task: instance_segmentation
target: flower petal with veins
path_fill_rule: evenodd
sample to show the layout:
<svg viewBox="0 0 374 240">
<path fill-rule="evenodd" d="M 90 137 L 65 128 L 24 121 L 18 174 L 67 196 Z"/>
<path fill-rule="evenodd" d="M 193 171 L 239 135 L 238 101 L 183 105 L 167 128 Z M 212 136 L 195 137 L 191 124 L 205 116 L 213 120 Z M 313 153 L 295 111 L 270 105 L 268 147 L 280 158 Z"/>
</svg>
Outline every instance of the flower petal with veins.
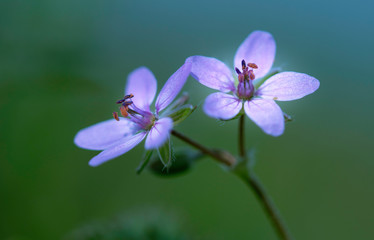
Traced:
<svg viewBox="0 0 374 240">
<path fill-rule="evenodd" d="M 191 69 L 191 74 L 197 81 L 206 86 L 210 88 L 218 90 L 224 92 L 233 91 L 235 90 L 234 79 L 231 70 L 222 62 L 214 58 L 201 56 L 192 56 L 187 59 L 186 62 L 192 62 Z"/>
<path fill-rule="evenodd" d="M 204 111 L 208 116 L 219 119 L 226 120 L 230 119 L 236 116 L 240 111 L 242 107 L 242 101 L 236 97 L 228 94 L 218 92 L 216 93 L 210 94 L 206 99 L 203 107 Z"/>
<path fill-rule="evenodd" d="M 145 111 L 150 111 L 149 107 L 153 100 L 155 96 L 157 89 L 157 81 L 152 72 L 148 68 L 144 67 L 139 67 L 130 73 L 128 77 L 127 82 L 125 95 L 132 94 L 135 96 L 131 99 L 137 107 Z"/>
<path fill-rule="evenodd" d="M 74 139 L 74 143 L 79 147 L 91 150 L 102 150 L 107 148 L 115 144 L 124 137 L 131 136 L 137 131 L 136 125 L 127 119 L 121 117 L 119 122 L 113 119 L 101 122 L 81 130 L 77 133 Z"/>
<path fill-rule="evenodd" d="M 255 63 L 258 67 L 258 69 L 254 69 L 254 73 L 257 79 L 265 76 L 270 70 L 273 64 L 275 56 L 276 50 L 276 44 L 274 39 L 270 33 L 263 31 L 254 31 L 248 36 L 238 48 L 234 58 L 234 67 L 241 69 L 241 63 L 243 59 L 248 63 Z"/>
<path fill-rule="evenodd" d="M 163 145 L 168 138 L 171 130 L 173 127 L 173 122 L 171 118 L 167 117 L 163 118 L 162 118 L 156 122 L 154 126 L 150 130 L 145 142 L 145 149 L 154 149 L 159 147 Z"/>
<path fill-rule="evenodd" d="M 283 133 L 284 129 L 284 120 L 283 113 L 279 106 L 272 100 L 266 99 L 255 98 L 250 101 L 244 102 L 244 108 L 245 112 L 249 118 L 253 121 L 266 133 L 273 136 L 279 136 Z"/>
<path fill-rule="evenodd" d="M 279 101 L 287 101 L 299 99 L 303 97 L 312 93 L 318 89 L 320 84 L 318 80 L 315 78 L 303 73 L 291 72 L 283 72 L 275 75 L 271 77 L 262 84 L 256 92 L 256 96 L 260 96 L 261 98 L 278 100 Z"/>
<path fill-rule="evenodd" d="M 156 111 L 157 113 L 162 110 L 166 108 L 175 98 L 178 94 L 184 85 L 190 73 L 191 65 L 192 64 L 188 62 L 184 62 L 186 63 L 180 67 L 167 81 L 161 90 L 157 98 L 155 106 L 156 107 Z"/>
<path fill-rule="evenodd" d="M 117 144 L 111 147 L 106 149 L 96 156 L 90 160 L 89 165 L 95 167 L 107 161 L 117 157 L 127 152 L 133 148 L 137 145 L 145 138 L 146 134 L 146 132 L 141 132 L 137 134 L 126 138 L 122 138 Z"/>
</svg>

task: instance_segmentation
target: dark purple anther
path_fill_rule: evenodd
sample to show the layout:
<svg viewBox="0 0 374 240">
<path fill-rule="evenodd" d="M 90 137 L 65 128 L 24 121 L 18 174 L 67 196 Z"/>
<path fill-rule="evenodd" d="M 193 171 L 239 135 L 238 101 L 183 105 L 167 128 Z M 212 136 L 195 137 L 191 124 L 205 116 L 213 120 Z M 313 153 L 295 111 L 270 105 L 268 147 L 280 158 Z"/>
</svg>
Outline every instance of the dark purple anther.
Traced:
<svg viewBox="0 0 374 240">
<path fill-rule="evenodd" d="M 125 95 L 123 99 L 117 101 L 117 102 L 115 103 L 120 104 L 124 102 L 128 99 L 132 98 L 135 96 L 132 94 L 128 94 L 130 95 Z"/>
<path fill-rule="evenodd" d="M 131 101 L 126 101 L 122 103 L 123 107 L 124 105 L 125 107 L 130 105 L 134 103 L 130 100 Z"/>
<path fill-rule="evenodd" d="M 124 98 L 125 99 L 133 98 L 135 96 L 132 94 L 128 94 L 130 95 L 125 95 Z"/>
<path fill-rule="evenodd" d="M 243 71 L 246 67 L 246 63 L 244 59 L 243 59 L 241 63 L 242 65 L 242 66 Z"/>
<path fill-rule="evenodd" d="M 236 67 L 235 66 L 235 70 L 237 74 L 241 74 L 241 71 Z"/>
</svg>

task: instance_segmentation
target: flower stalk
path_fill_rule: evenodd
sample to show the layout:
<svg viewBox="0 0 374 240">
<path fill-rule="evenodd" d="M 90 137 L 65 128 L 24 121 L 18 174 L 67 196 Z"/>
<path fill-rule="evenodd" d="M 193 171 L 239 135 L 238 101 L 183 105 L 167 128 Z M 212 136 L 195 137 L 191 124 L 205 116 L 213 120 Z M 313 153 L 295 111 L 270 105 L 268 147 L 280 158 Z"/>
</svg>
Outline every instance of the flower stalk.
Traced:
<svg viewBox="0 0 374 240">
<path fill-rule="evenodd" d="M 242 160 L 242 162 L 236 166 L 233 172 L 241 179 L 243 180 L 250 189 L 252 189 L 272 223 L 280 239 L 287 240 L 291 240 L 292 238 L 287 227 L 282 218 L 277 208 L 271 198 L 262 184 L 248 163 L 250 160 L 247 156 L 245 149 L 245 139 L 244 114 L 239 119 L 239 130 L 238 134 L 239 138 L 239 155 Z"/>
<path fill-rule="evenodd" d="M 145 146 L 146 152 L 143 161 L 137 171 L 140 173 L 151 159 L 152 152 L 157 152 L 164 168 L 169 169 L 173 159 L 173 150 L 170 138 L 170 134 L 176 137 L 200 151 L 202 155 L 207 155 L 226 167 L 228 171 L 238 176 L 255 194 L 269 218 L 280 239 L 288 240 L 292 238 L 278 210 L 255 173 L 245 146 L 245 117 L 249 118 L 267 134 L 276 137 L 283 134 L 285 127 L 285 121 L 291 121 L 290 117 L 282 111 L 275 101 L 290 101 L 302 98 L 316 91 L 320 84 L 317 79 L 304 73 L 290 72 L 282 72 L 278 69 L 271 71 L 275 55 L 276 45 L 274 39 L 270 33 L 262 31 L 254 31 L 244 40 L 235 53 L 233 68 L 228 67 L 222 62 L 214 58 L 196 55 L 187 58 L 184 64 L 173 74 L 169 78 L 159 93 L 155 101 L 154 110 L 150 108 L 156 95 L 157 89 L 157 81 L 152 72 L 146 67 L 139 67 L 129 74 L 124 97 L 116 102 L 120 107 L 121 118 L 117 112 L 113 112 L 113 119 L 102 122 L 83 129 L 76 134 L 74 141 L 77 146 L 91 150 L 101 150 L 102 152 L 91 159 L 89 165 L 94 167 L 128 152 L 145 139 Z M 204 112 L 211 117 L 222 120 L 233 120 L 239 117 L 238 136 L 238 156 L 235 157 L 228 151 L 206 147 L 173 129 L 178 124 L 186 119 L 197 108 L 187 103 L 188 95 L 184 95 L 174 102 L 174 100 L 186 82 L 189 74 L 201 84 L 219 91 L 209 95 L 205 100 L 203 107 Z M 185 171 L 193 159 L 185 155 L 185 166 L 181 169 Z M 238 82 L 234 78 L 231 69 L 235 69 Z"/>
<path fill-rule="evenodd" d="M 244 127 L 245 117 L 244 115 L 241 115 L 239 119 L 239 135 L 238 133 L 239 139 L 239 155 L 243 160 L 246 159 L 245 146 L 245 137 L 244 139 L 245 132 L 244 134 L 245 130 Z"/>
<path fill-rule="evenodd" d="M 188 144 L 199 150 L 203 153 L 211 157 L 216 160 L 220 163 L 225 165 L 231 168 L 233 170 L 231 172 L 235 174 L 246 183 L 249 188 L 252 189 L 262 206 L 268 216 L 280 239 L 285 240 L 293 240 L 278 210 L 273 202 L 271 198 L 267 193 L 264 187 L 259 180 L 252 169 L 249 169 L 247 166 L 248 160 L 245 153 L 245 148 L 244 141 L 245 137 L 244 130 L 244 116 L 241 116 L 239 120 L 239 154 L 242 161 L 239 161 L 229 153 L 208 148 L 195 141 L 184 135 L 174 130 L 171 131 L 171 134 L 176 137 Z"/>
</svg>

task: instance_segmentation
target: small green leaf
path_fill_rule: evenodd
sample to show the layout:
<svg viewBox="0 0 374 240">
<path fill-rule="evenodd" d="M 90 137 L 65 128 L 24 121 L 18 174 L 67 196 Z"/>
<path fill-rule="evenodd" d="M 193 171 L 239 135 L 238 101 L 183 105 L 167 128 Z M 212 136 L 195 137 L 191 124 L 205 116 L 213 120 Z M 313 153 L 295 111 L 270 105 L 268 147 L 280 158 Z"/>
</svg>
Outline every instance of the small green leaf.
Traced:
<svg viewBox="0 0 374 240">
<path fill-rule="evenodd" d="M 137 174 L 140 174 L 147 165 L 151 158 L 153 153 L 153 150 L 149 150 L 144 153 L 143 159 L 142 161 L 136 170 Z"/>
<path fill-rule="evenodd" d="M 197 108 L 191 105 L 192 104 L 188 104 L 179 107 L 172 112 L 168 114 L 168 118 L 169 117 L 173 119 L 174 126 L 185 120 L 185 119 Z"/>
<path fill-rule="evenodd" d="M 171 144 L 171 138 L 168 138 L 168 139 L 164 145 L 157 149 L 158 155 L 158 156 L 160 160 L 164 166 L 164 167 L 168 169 L 172 164 L 173 156 L 172 149 L 173 151 Z"/>
<path fill-rule="evenodd" d="M 197 151 L 189 149 L 190 148 L 182 148 L 184 149 L 179 149 L 175 151 L 174 156 L 175 161 L 173 163 L 168 169 L 166 169 L 159 159 L 153 159 L 151 164 L 149 165 L 149 169 L 155 174 L 161 176 L 165 176 L 165 177 L 178 175 L 179 174 L 185 173 L 189 170 L 190 170 L 194 163 L 200 158 L 204 156 L 203 154 Z"/>
</svg>

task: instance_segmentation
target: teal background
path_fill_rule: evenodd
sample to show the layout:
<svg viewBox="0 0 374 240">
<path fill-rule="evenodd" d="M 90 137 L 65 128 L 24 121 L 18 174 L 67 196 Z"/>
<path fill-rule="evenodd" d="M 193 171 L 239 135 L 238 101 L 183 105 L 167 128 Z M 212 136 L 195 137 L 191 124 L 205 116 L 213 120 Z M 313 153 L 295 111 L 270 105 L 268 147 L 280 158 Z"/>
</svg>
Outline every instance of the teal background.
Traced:
<svg viewBox="0 0 374 240">
<path fill-rule="evenodd" d="M 122 96 L 127 74 L 138 66 L 145 65 L 153 71 L 158 81 L 158 90 L 188 56 L 199 54 L 218 58 L 231 65 L 237 47 L 251 31 L 260 29 L 271 32 L 278 44 L 275 65 L 284 69 L 307 73 L 319 79 L 322 84 L 317 92 L 298 101 L 279 103 L 283 110 L 296 119 L 287 125 L 283 136 L 276 138 L 265 135 L 250 121 L 246 121 L 247 145 L 256 149 L 256 171 L 272 196 L 296 239 L 374 239 L 374 173 L 373 82 L 374 27 L 373 3 L 368 1 L 182 1 L 102 1 L 96 0 L 34 1 L 2 0 L 0 7 L 0 239 L 61 239 L 73 230 L 93 221 L 109 221 L 119 214 L 147 214 L 149 208 L 174 216 L 170 221 L 195 239 L 276 239 L 276 235 L 255 197 L 239 179 L 225 171 L 208 157 L 202 160 L 188 174 L 173 178 L 159 178 L 148 171 L 136 176 L 135 169 L 142 158 L 142 144 L 127 154 L 96 168 L 89 167 L 87 163 L 97 152 L 80 149 L 73 144 L 73 139 L 78 130 L 111 117 L 111 113 L 117 109 L 115 102 Z M 193 115 L 179 126 L 178 130 L 206 145 L 225 148 L 236 154 L 237 148 L 237 121 L 222 123 L 206 117 L 200 108 Z M 184 89 L 190 92 L 193 104 L 201 104 L 211 90 L 197 84 L 191 77 Z M 176 139 L 175 146 L 184 145 Z"/>
</svg>

